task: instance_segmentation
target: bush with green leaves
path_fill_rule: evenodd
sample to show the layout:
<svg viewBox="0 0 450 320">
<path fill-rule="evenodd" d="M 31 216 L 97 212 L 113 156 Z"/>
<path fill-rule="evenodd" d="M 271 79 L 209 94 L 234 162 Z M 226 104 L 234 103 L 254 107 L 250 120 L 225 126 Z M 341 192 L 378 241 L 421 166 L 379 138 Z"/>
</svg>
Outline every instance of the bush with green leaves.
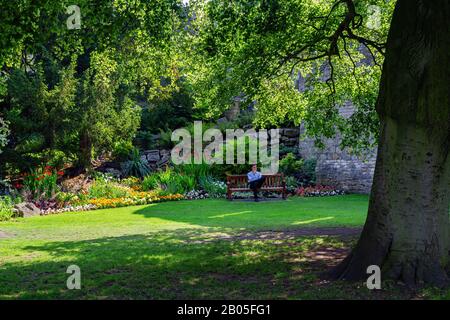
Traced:
<svg viewBox="0 0 450 320">
<path fill-rule="evenodd" d="M 233 120 L 216 123 L 213 123 L 213 126 L 216 127 L 223 133 L 225 133 L 227 129 L 238 129 L 250 127 L 253 127 L 253 121 L 255 117 L 255 113 L 247 110 L 241 110 L 241 111 L 237 117 L 237 118 L 233 119 Z"/>
<path fill-rule="evenodd" d="M 211 167 L 211 172 L 213 176 L 219 179 L 224 179 L 227 174 L 244 174 L 248 173 L 251 169 L 251 165 L 249 164 L 250 158 L 250 141 L 246 138 L 240 138 L 227 141 L 224 145 L 223 152 L 223 164 L 213 164 Z M 233 164 L 227 164 L 227 150 L 232 149 L 234 150 L 234 155 Z M 238 156 L 239 150 L 244 150 L 244 154 L 245 164 L 238 163 Z M 262 163 L 257 163 L 260 168 Z"/>
<path fill-rule="evenodd" d="M 12 189 L 11 185 L 9 181 L 5 180 L 0 177 L 0 195 L 2 195 L 11 193 Z"/>
<path fill-rule="evenodd" d="M 165 130 L 160 129 L 160 137 L 158 141 L 159 145 L 160 148 L 165 149 L 170 149 L 174 146 L 174 142 L 172 140 L 172 131 L 170 130 Z"/>
<path fill-rule="evenodd" d="M 190 164 L 175 165 L 174 169 L 178 172 L 194 176 L 198 179 L 202 177 L 211 176 L 220 180 L 225 179 L 227 174 L 247 174 L 251 169 L 251 165 L 249 164 L 250 156 L 250 141 L 246 138 L 235 139 L 227 141 L 223 146 L 223 164 L 208 164 L 203 158 L 201 164 L 194 164 L 192 158 Z M 234 155 L 233 164 L 227 164 L 227 150 L 234 149 Z M 238 163 L 238 155 L 240 150 L 243 150 L 245 163 Z M 262 163 L 257 163 L 260 168 Z"/>
<path fill-rule="evenodd" d="M 130 189 L 126 187 L 121 185 L 113 179 L 105 175 L 96 177 L 93 183 L 90 187 L 87 196 L 88 198 L 93 199 L 105 198 L 110 199 L 126 197 L 130 194 Z"/>
<path fill-rule="evenodd" d="M 176 82 L 177 90 L 163 95 L 159 94 L 143 103 L 141 129 L 153 133 L 153 134 L 158 133 L 159 129 L 168 130 L 172 130 L 183 127 L 192 121 L 194 111 L 193 108 L 194 102 L 193 97 L 193 93 L 190 87 L 190 82 L 181 80 Z"/>
<path fill-rule="evenodd" d="M 73 193 L 69 192 L 57 192 L 55 200 L 60 204 L 65 205 L 69 203 L 77 197 L 77 195 Z"/>
<path fill-rule="evenodd" d="M 154 190 L 160 187 L 160 185 L 158 173 L 154 173 L 152 174 L 147 176 L 143 179 L 142 184 L 142 189 L 145 191 L 149 191 Z"/>
<path fill-rule="evenodd" d="M 280 144 L 279 151 L 280 158 L 281 157 L 283 157 L 289 153 L 291 153 L 296 154 L 298 150 L 298 147 L 293 147 L 287 146 L 283 144 Z"/>
<path fill-rule="evenodd" d="M 293 153 L 289 153 L 280 160 L 279 165 L 280 171 L 285 174 L 284 175 L 288 176 L 292 176 L 298 174 L 298 173 L 301 169 L 303 165 L 303 160 L 301 159 L 297 159 Z"/>
<path fill-rule="evenodd" d="M 46 161 L 38 156 L 47 149 L 62 151 L 77 164 L 84 168 L 91 168 L 93 157 L 113 151 L 115 141 L 132 141 L 140 124 L 140 109 L 132 99 L 132 90 L 125 90 L 123 64 L 127 61 L 116 61 L 117 57 L 110 51 L 92 51 L 87 59 L 89 64 L 77 69 L 76 62 L 62 67 L 60 61 L 44 54 L 37 54 L 33 66 L 35 72 L 29 73 L 21 69 L 12 69 L 7 79 L 8 101 L 2 110 L 2 115 L 14 130 L 11 135 L 11 141 L 5 149 L 0 162 L 0 166 L 7 162 L 15 169 L 22 171 L 28 167 Z"/>
<path fill-rule="evenodd" d="M 315 185 L 316 183 L 316 167 L 317 161 L 314 159 L 308 159 L 303 162 L 303 166 L 302 167 L 296 176 L 297 177 L 297 181 L 303 186 L 308 186 Z"/>
<path fill-rule="evenodd" d="M 14 203 L 11 197 L 7 196 L 0 196 L 0 221 L 5 221 L 10 219 L 13 215 L 14 214 L 13 209 Z"/>
<path fill-rule="evenodd" d="M 8 139 L 7 138 L 9 134 L 10 130 L 9 132 L 8 124 L 1 116 L 0 118 L 0 153 L 2 153 L 2 148 L 8 143 Z"/>
<path fill-rule="evenodd" d="M 220 198 L 225 196 L 227 189 L 227 187 L 225 183 L 214 178 L 210 176 L 200 178 L 199 184 L 201 188 L 208 193 L 208 196 L 214 198 Z"/>
<path fill-rule="evenodd" d="M 66 164 L 70 163 L 75 159 L 74 155 L 71 155 L 67 152 L 62 152 L 64 151 L 49 148 L 43 151 L 40 156 L 44 161 L 46 163 L 50 166 L 59 170 L 64 168 Z"/>
<path fill-rule="evenodd" d="M 179 179 L 178 177 L 180 183 L 184 188 L 185 189 L 183 193 L 194 190 L 196 187 L 197 186 L 196 177 L 187 175 L 179 175 Z"/>
<path fill-rule="evenodd" d="M 163 190 L 167 191 L 171 194 L 183 194 L 194 189 L 196 185 L 195 178 L 187 175 L 179 174 L 169 169 L 160 175 L 160 186 Z"/>
<path fill-rule="evenodd" d="M 126 161 L 132 153 L 134 149 L 133 144 L 129 141 L 119 141 L 114 144 L 112 155 L 116 161 Z"/>
<path fill-rule="evenodd" d="M 157 140 L 158 140 L 155 135 L 148 131 L 140 130 L 136 133 L 136 135 L 133 141 L 133 144 L 143 150 L 157 149 L 158 147 Z"/>
<path fill-rule="evenodd" d="M 125 186 L 136 190 L 141 189 L 141 181 L 139 178 L 131 176 L 132 177 L 130 177 L 120 180 L 120 184 Z"/>
<path fill-rule="evenodd" d="M 201 177 L 205 177 L 213 174 L 214 166 L 208 164 L 204 162 L 200 163 L 202 164 L 197 164 L 193 163 L 189 164 L 183 164 L 174 166 L 174 170 L 179 173 L 182 174 L 189 176 L 195 177 L 196 179 L 200 179 Z"/>
<path fill-rule="evenodd" d="M 149 166 L 148 161 L 142 158 L 137 148 L 134 148 L 129 156 L 129 159 L 121 164 L 123 176 L 128 177 L 132 176 L 142 178 L 150 174 L 151 170 Z"/>
<path fill-rule="evenodd" d="M 197 184 L 195 176 L 192 176 L 177 172 L 169 168 L 164 169 L 166 170 L 159 171 L 145 177 L 142 183 L 142 188 L 144 191 L 148 191 L 157 189 L 161 189 L 165 191 L 170 194 L 177 194 L 175 193 L 183 194 L 187 192 L 195 189 Z"/>
<path fill-rule="evenodd" d="M 7 145 L 8 141 L 8 139 L 7 138 L 10 132 L 8 127 L 8 123 L 1 117 L 0 118 L 0 155 L 2 152 L 3 147 Z M 3 183 L 2 177 L 0 174 L 0 193 L 1 195 L 3 191 L 7 191 L 8 187 L 7 189 L 6 183 Z"/>
<path fill-rule="evenodd" d="M 296 178 L 292 176 L 289 176 L 285 177 L 285 179 L 287 192 L 292 193 L 294 193 L 298 186 L 298 183 Z"/>
</svg>

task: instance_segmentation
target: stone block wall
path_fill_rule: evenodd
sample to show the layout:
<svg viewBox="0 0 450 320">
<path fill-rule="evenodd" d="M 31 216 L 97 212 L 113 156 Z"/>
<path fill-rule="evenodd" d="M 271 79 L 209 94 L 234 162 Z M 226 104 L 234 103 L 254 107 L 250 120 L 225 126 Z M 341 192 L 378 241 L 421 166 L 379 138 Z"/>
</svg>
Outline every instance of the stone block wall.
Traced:
<svg viewBox="0 0 450 320">
<path fill-rule="evenodd" d="M 300 156 L 306 159 L 317 159 L 316 173 L 317 183 L 325 185 L 330 185 L 351 193 L 370 193 L 375 165 L 376 157 L 376 150 L 371 150 L 366 157 L 357 157 L 340 148 L 341 137 L 338 134 L 334 139 L 324 139 L 325 149 L 316 148 L 312 139 L 308 138 L 302 138 L 299 143 L 299 152 Z M 340 109 L 340 113 L 345 117 L 350 116 L 353 112 L 353 105 L 347 104 Z M 303 136 L 305 133 L 305 128 L 301 125 L 299 133 Z"/>
<path fill-rule="evenodd" d="M 171 151 L 169 150 L 147 150 L 142 153 L 141 157 L 142 159 L 147 161 L 149 165 L 152 170 L 156 170 L 158 168 L 162 168 L 169 164 L 171 155 Z"/>
<path fill-rule="evenodd" d="M 280 143 L 281 144 L 287 147 L 295 147 L 298 145 L 300 136 L 300 129 L 298 128 L 281 128 L 283 129 L 279 129 Z"/>
</svg>

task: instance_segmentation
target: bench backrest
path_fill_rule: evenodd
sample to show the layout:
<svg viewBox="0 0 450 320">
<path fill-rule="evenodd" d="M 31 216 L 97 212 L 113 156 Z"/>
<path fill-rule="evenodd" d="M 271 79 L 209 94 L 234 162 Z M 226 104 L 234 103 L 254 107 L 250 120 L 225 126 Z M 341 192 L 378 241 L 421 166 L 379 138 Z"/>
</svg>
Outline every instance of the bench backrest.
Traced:
<svg viewBox="0 0 450 320">
<path fill-rule="evenodd" d="M 227 175 L 227 183 L 230 187 L 235 188 L 248 188 L 248 179 L 247 175 Z M 281 173 L 277 174 L 269 175 L 264 175 L 265 179 L 265 181 L 262 187 L 282 187 L 284 184 L 284 175 Z"/>
</svg>

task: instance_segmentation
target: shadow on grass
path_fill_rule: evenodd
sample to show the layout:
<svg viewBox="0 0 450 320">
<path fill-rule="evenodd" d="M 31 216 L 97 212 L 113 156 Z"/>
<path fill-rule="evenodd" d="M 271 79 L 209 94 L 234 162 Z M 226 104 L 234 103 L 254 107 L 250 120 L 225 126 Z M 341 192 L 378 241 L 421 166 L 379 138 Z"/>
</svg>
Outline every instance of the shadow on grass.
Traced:
<svg viewBox="0 0 450 320">
<path fill-rule="evenodd" d="M 326 237 L 299 238 L 281 241 L 277 240 L 230 240 L 217 239 L 215 235 L 192 229 L 179 229 L 175 231 L 168 231 L 129 236 L 100 238 L 95 240 L 54 242 L 27 246 L 22 249 L 33 258 L 21 257 L 19 262 L 6 262 L 0 265 L 0 298 L 44 299 L 55 298 L 69 299 L 86 298 L 96 299 L 107 298 L 160 299 L 286 299 L 300 296 L 306 298 L 325 294 L 317 291 L 317 275 L 341 260 L 348 251 L 346 243 L 334 238 Z M 67 276 L 66 271 L 73 263 L 81 268 L 82 290 L 67 290 L 66 285 Z M 324 296 L 340 293 L 331 291 Z"/>
</svg>

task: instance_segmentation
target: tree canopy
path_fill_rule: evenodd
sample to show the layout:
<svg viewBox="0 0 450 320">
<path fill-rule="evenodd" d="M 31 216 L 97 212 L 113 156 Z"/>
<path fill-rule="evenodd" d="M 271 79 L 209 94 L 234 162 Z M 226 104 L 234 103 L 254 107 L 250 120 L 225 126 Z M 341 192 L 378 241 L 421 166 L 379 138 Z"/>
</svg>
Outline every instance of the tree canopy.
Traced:
<svg viewBox="0 0 450 320">
<path fill-rule="evenodd" d="M 370 4 L 363 1 L 301 1 L 263 0 L 259 1 L 241 0 L 229 2 L 215 0 L 206 2 L 200 1 L 193 5 L 194 10 L 200 11 L 198 22 L 198 46 L 204 54 L 203 58 L 210 75 L 196 83 L 203 89 L 196 105 L 214 112 L 224 110 L 233 96 L 245 96 L 248 104 L 256 99 L 258 112 L 256 122 L 261 127 L 273 126 L 288 121 L 298 124 L 304 120 L 309 132 L 317 138 L 333 136 L 338 128 L 343 134 L 345 146 L 366 148 L 373 145 L 379 129 L 375 108 L 385 44 L 395 1 L 375 1 Z M 351 100 L 357 109 L 349 120 L 339 116 L 338 107 Z M 294 86 L 294 81 L 300 78 L 304 83 L 303 91 Z"/>
<path fill-rule="evenodd" d="M 73 13 L 67 9 L 72 3 L 68 1 L 28 1 L 4 2 L 0 15 L 1 45 L 0 58 L 0 100 L 2 117 L 14 124 L 10 146 L 4 156 L 16 165 L 29 166 L 37 154 L 38 161 L 48 153 L 62 152 L 67 157 L 76 160 L 83 166 L 89 166 L 92 155 L 111 150 L 114 143 L 131 140 L 135 135 L 140 123 L 140 111 L 139 102 L 167 96 L 178 89 L 179 66 L 175 43 L 183 31 L 184 7 L 176 1 L 78 1 L 80 25 L 79 29 L 68 28 L 68 21 Z M 161 79 L 172 79 L 165 82 Z"/>
<path fill-rule="evenodd" d="M 2 69 L 0 84 L 4 119 L 15 123 L 8 156 L 18 161 L 27 154 L 48 149 L 65 150 L 86 166 L 94 152 L 110 151 L 113 140 L 131 141 L 139 127 L 140 106 L 167 99 L 174 92 L 184 91 L 184 103 L 192 104 L 201 118 L 216 118 L 230 106 L 233 98 L 240 97 L 245 105 L 256 104 L 255 126 L 272 127 L 288 123 L 297 125 L 304 121 L 308 132 L 320 143 L 322 137 L 331 137 L 339 130 L 343 135 L 343 145 L 358 151 L 374 146 L 379 130 L 379 123 L 374 106 L 376 101 L 386 38 L 395 1 L 376 1 L 370 4 L 361 1 L 263 0 L 213 1 L 193 0 L 187 5 L 175 0 L 135 1 L 79 1 L 80 29 L 71 29 L 66 25 L 74 13 L 68 9 L 69 1 L 21 1 L 6 3 L 0 15 L 0 27 L 2 31 L 0 62 Z M 338 107 L 350 101 L 355 105 L 355 113 L 349 118 L 341 117 Z M 31 124 L 27 121 L 31 116 L 38 120 Z M 96 114 L 98 121 L 86 121 Z M 147 117 L 144 123 L 153 124 Z"/>
</svg>

